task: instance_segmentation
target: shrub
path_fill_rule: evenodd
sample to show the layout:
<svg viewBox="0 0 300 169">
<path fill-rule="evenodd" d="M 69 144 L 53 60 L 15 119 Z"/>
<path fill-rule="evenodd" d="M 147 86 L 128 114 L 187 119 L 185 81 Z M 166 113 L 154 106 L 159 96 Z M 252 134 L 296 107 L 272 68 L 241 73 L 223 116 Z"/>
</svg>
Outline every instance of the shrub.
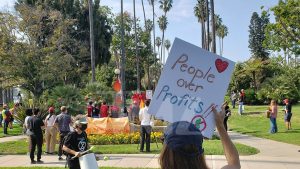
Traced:
<svg viewBox="0 0 300 169">
<path fill-rule="evenodd" d="M 90 143 L 94 145 L 100 145 L 119 144 L 135 144 L 139 143 L 140 137 L 140 133 L 136 132 L 137 133 L 121 134 L 116 134 L 98 135 L 89 135 L 88 138 Z M 151 135 L 151 142 L 155 142 L 155 140 L 159 141 L 163 134 L 162 132 L 152 132 Z"/>
<path fill-rule="evenodd" d="M 46 102 L 48 106 L 53 105 L 55 108 L 55 112 L 60 112 L 60 107 L 63 106 L 67 106 L 68 108 L 68 112 L 74 115 L 84 111 L 85 107 L 83 96 L 80 93 L 80 89 L 74 87 L 69 85 L 65 86 L 60 86 L 56 87 L 52 90 L 44 92 L 42 99 Z"/>
</svg>

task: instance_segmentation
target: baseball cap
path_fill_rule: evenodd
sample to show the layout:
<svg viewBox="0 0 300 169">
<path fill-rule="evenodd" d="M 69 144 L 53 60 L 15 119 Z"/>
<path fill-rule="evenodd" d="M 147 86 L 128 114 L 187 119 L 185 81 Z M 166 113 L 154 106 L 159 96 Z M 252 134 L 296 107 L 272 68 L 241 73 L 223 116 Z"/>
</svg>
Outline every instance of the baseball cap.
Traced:
<svg viewBox="0 0 300 169">
<path fill-rule="evenodd" d="M 203 154 L 204 150 L 202 147 L 203 139 L 203 137 L 199 129 L 195 127 L 195 125 L 189 122 L 185 121 L 180 121 L 172 123 L 168 126 L 164 133 L 165 139 L 165 141 L 164 141 L 168 148 L 172 149 L 173 151 L 177 151 L 185 155 L 193 157 Z M 194 145 L 198 150 L 198 152 L 194 153 L 188 153 L 184 152 L 182 148 L 187 145 Z"/>
<path fill-rule="evenodd" d="M 54 112 L 54 107 L 50 107 L 48 110 L 48 112 Z"/>
</svg>

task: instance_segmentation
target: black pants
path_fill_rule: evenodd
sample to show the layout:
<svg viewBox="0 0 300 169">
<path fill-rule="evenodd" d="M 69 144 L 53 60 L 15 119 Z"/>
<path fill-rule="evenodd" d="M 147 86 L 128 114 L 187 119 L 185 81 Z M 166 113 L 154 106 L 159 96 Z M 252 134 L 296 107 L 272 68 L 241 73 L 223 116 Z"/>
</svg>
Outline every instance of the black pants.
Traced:
<svg viewBox="0 0 300 169">
<path fill-rule="evenodd" d="M 42 149 L 43 139 L 43 135 L 31 135 L 30 138 L 31 142 L 30 153 L 30 158 L 33 162 L 34 158 L 34 154 L 36 146 L 37 146 L 37 160 L 40 160 L 41 159 Z"/>
<path fill-rule="evenodd" d="M 62 147 L 64 143 L 64 140 L 65 136 L 70 132 L 60 132 L 59 148 L 58 152 L 58 156 L 62 156 Z"/>
<path fill-rule="evenodd" d="M 152 127 L 150 126 L 143 126 L 142 124 L 140 134 L 140 151 L 143 151 L 144 150 L 144 146 L 145 140 L 146 138 L 146 151 L 150 151 L 150 141 L 151 141 L 150 139 Z"/>
<path fill-rule="evenodd" d="M 70 158 L 72 157 L 67 157 L 67 161 L 68 163 L 69 169 L 81 169 L 79 162 L 79 159 L 78 158 L 72 159 Z"/>
<path fill-rule="evenodd" d="M 4 134 L 8 134 L 7 130 L 9 122 L 9 121 L 4 120 Z"/>
<path fill-rule="evenodd" d="M 224 123 L 225 130 L 227 131 L 228 127 L 227 126 L 227 122 L 229 117 L 227 116 L 225 116 L 224 120 L 223 124 Z"/>
</svg>

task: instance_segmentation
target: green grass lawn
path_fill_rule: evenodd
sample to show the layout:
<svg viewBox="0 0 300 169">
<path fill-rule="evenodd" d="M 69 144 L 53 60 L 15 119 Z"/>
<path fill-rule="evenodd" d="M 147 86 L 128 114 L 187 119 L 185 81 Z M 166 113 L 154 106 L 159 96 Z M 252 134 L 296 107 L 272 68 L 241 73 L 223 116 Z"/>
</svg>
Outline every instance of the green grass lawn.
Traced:
<svg viewBox="0 0 300 169">
<path fill-rule="evenodd" d="M 265 112 L 269 106 L 245 106 L 245 113 L 241 116 L 237 114 L 237 108 L 233 109 L 232 115 L 229 119 L 229 126 L 230 130 L 236 131 L 241 133 L 269 139 L 287 143 L 298 145 L 300 145 L 300 104 L 297 105 L 293 105 L 292 110 L 292 114 L 293 112 L 291 123 L 292 121 L 292 130 L 286 131 L 284 120 L 284 112 L 280 110 L 282 110 L 284 106 L 279 106 L 278 116 L 277 117 L 278 133 L 274 134 L 269 134 L 270 124 L 270 120 L 266 117 Z"/>
<path fill-rule="evenodd" d="M 21 126 L 17 124 L 14 124 L 13 127 L 13 129 L 8 128 L 8 135 L 4 135 L 3 127 L 0 128 L 0 138 L 10 136 L 20 135 L 22 134 L 22 130 L 23 130 Z"/>
<path fill-rule="evenodd" d="M 95 153 L 100 154 L 137 154 L 141 153 L 137 148 L 138 144 L 125 144 L 123 145 L 96 145 L 94 151 Z M 25 140 L 18 140 L 20 141 L 16 141 L 1 143 L 0 146 L 0 154 L 26 154 L 28 149 L 28 142 L 27 144 Z M 208 155 L 220 155 L 224 154 L 222 146 L 220 141 L 218 140 L 205 140 L 203 146 L 205 150 L 205 154 Z M 235 144 L 241 156 L 242 155 L 250 155 L 257 154 L 258 150 L 254 148 L 240 144 Z M 159 154 L 162 147 L 162 143 L 158 143 L 158 148 L 157 148 L 155 143 L 151 143 L 151 153 L 153 154 Z M 43 149 L 45 148 L 44 146 Z M 144 153 L 146 152 L 141 152 Z"/>
</svg>

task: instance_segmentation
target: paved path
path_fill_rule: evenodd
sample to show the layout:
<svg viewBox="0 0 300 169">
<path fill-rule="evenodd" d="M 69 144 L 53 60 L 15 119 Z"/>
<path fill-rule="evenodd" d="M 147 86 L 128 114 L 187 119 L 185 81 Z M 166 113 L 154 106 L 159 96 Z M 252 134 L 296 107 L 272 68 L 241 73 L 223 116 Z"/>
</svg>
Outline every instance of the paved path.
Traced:
<svg viewBox="0 0 300 169">
<path fill-rule="evenodd" d="M 293 145 L 270 140 L 244 135 L 232 132 L 229 132 L 230 136 L 234 142 L 236 142 L 255 147 L 260 150 L 260 153 L 255 155 L 249 156 L 240 156 L 241 161 L 242 169 L 300 169 L 300 152 L 297 152 L 300 150 L 300 146 Z M 102 160 L 104 155 L 99 155 L 100 159 L 98 162 L 99 166 L 124 167 L 159 168 L 158 159 L 159 155 L 155 154 L 113 154 L 107 155 L 110 159 L 106 161 Z M 0 156 L 0 166 L 12 167 L 15 166 L 23 166 L 27 167 L 32 166 L 29 162 L 29 157 L 24 155 L 6 155 L 4 156 Z M 226 158 L 222 155 L 209 155 L 205 157 L 207 158 L 208 166 L 212 169 L 218 169 L 226 164 Z M 64 167 L 65 163 L 64 161 L 58 161 L 57 156 L 53 155 L 43 155 L 42 160 L 46 162 L 43 164 L 37 164 L 33 166 L 55 166 Z M 3 142 L 1 137 L 0 142 Z M 15 137 L 17 139 L 21 138 Z"/>
<path fill-rule="evenodd" d="M 4 137 L 0 138 L 0 143 L 11 141 L 21 140 L 22 139 L 27 138 L 27 136 L 25 135 L 20 135 L 18 136 L 12 136 Z"/>
</svg>

